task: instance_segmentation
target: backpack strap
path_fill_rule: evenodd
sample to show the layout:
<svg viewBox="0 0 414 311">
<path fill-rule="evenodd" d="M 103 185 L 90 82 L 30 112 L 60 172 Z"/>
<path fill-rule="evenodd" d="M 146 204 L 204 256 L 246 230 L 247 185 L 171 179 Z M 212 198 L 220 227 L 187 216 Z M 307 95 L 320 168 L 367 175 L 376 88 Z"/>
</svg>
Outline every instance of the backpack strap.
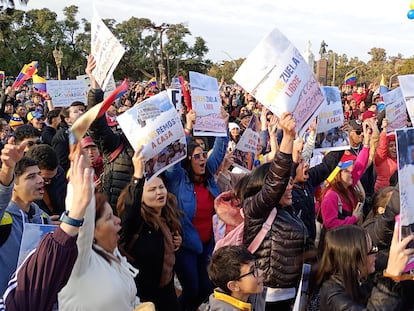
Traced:
<svg viewBox="0 0 414 311">
<path fill-rule="evenodd" d="M 123 142 L 122 141 L 119 145 L 107 158 L 108 163 L 110 163 L 119 155 L 122 150 L 124 146 Z"/>
<path fill-rule="evenodd" d="M 337 194 L 338 200 L 338 210 L 341 215 L 342 215 L 343 209 L 343 207 L 342 202 L 338 193 L 336 191 L 335 193 Z"/>
<path fill-rule="evenodd" d="M 258 248 L 261 244 L 265 237 L 267 233 L 270 229 L 274 220 L 276 217 L 277 213 L 277 209 L 273 208 L 268 217 L 265 223 L 263 224 L 261 229 L 255 237 L 248 247 L 248 250 L 252 253 L 254 253 Z"/>
</svg>

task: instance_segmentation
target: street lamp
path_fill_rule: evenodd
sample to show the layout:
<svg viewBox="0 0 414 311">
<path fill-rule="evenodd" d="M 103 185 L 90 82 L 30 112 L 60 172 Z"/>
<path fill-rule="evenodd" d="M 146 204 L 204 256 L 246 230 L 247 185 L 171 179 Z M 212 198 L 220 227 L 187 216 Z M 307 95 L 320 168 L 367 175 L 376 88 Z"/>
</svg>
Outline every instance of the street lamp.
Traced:
<svg viewBox="0 0 414 311">
<path fill-rule="evenodd" d="M 392 78 L 398 75 L 398 72 L 394 73 L 394 74 L 390 76 L 389 81 L 389 89 L 391 89 L 392 85 Z"/>
<path fill-rule="evenodd" d="M 56 48 L 56 46 L 53 51 L 53 56 L 55 60 L 57 68 L 57 72 L 58 80 L 61 80 L 61 73 L 60 71 L 63 57 L 63 53 L 60 47 L 58 51 Z"/>
</svg>

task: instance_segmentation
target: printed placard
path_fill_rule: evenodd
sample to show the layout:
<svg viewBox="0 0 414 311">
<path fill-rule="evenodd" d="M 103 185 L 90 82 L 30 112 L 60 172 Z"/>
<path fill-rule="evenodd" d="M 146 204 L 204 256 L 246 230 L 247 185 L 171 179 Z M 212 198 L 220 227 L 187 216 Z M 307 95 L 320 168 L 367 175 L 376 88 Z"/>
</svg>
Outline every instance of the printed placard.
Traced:
<svg viewBox="0 0 414 311">
<path fill-rule="evenodd" d="M 166 91 L 160 93 L 145 100 L 117 117 L 118 122 L 135 151 L 141 144 L 144 147 L 142 152 L 146 159 L 144 176 L 149 180 L 156 176 L 169 167 L 183 159 L 186 155 L 186 140 L 183 127 L 179 116 L 175 108 L 172 104 Z"/>
</svg>

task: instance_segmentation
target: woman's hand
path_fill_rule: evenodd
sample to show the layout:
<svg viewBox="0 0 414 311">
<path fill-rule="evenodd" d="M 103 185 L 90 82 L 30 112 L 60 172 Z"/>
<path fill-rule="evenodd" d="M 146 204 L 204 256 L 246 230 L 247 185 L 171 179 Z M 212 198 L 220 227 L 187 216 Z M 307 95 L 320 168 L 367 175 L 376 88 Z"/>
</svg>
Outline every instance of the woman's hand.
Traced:
<svg viewBox="0 0 414 311">
<path fill-rule="evenodd" d="M 174 251 L 177 251 L 180 247 L 182 243 L 182 238 L 178 231 L 176 231 L 173 235 L 173 241 L 174 247 Z"/>
<path fill-rule="evenodd" d="M 141 144 L 134 153 L 132 160 L 134 169 L 134 173 L 133 176 L 138 179 L 139 179 L 143 178 L 145 165 L 145 156 L 140 152 L 143 150 L 143 146 Z"/>
<path fill-rule="evenodd" d="M 194 110 L 190 110 L 186 115 L 186 124 L 185 128 L 191 131 L 196 120 L 196 112 Z"/>
<path fill-rule="evenodd" d="M 281 117 L 279 121 L 279 124 L 283 130 L 283 135 L 292 137 L 294 139 L 296 135 L 296 130 L 295 132 L 296 124 L 292 114 L 288 112 L 284 112 Z"/>
<path fill-rule="evenodd" d="M 413 234 L 404 238 L 400 243 L 399 238 L 399 226 L 396 224 L 394 228 L 393 238 L 392 239 L 389 254 L 387 266 L 386 271 L 389 274 L 393 276 L 399 276 L 403 273 L 406 266 L 410 257 L 414 255 L 414 248 L 407 248 L 408 243 L 414 240 L 414 236 Z"/>
</svg>

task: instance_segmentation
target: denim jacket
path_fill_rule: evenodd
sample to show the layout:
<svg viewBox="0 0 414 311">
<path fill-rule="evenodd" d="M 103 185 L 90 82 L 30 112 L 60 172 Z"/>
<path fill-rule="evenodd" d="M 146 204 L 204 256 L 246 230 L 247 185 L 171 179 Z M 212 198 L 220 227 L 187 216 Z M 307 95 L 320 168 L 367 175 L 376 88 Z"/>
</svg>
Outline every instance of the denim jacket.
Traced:
<svg viewBox="0 0 414 311">
<path fill-rule="evenodd" d="M 202 252 L 202 243 L 197 231 L 192 222 L 196 212 L 196 197 L 193 184 L 190 179 L 186 171 L 182 167 L 180 162 L 165 171 L 165 174 L 168 191 L 172 192 L 176 197 L 178 202 L 178 206 L 185 214 L 180 218 L 183 231 L 183 242 L 181 246 L 182 247 L 189 249 L 199 254 Z M 207 188 L 214 197 L 218 196 L 220 192 L 215 180 L 214 175 L 224 158 L 228 142 L 228 135 L 225 137 L 216 137 L 212 154 L 207 158 L 206 168 L 211 174 L 211 176 L 207 183 Z"/>
</svg>

